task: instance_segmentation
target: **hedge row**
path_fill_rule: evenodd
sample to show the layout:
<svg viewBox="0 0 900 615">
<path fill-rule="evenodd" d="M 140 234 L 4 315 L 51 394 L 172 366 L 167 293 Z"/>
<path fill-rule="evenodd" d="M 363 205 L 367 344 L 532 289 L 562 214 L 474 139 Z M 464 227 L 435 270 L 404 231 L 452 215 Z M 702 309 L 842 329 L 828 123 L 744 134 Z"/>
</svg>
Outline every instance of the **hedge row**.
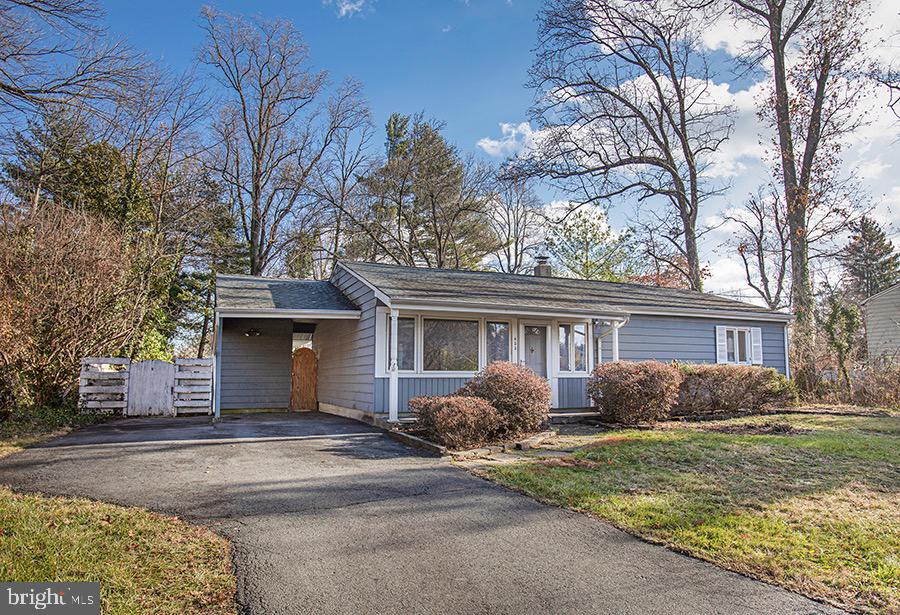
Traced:
<svg viewBox="0 0 900 615">
<path fill-rule="evenodd" d="M 588 381 L 588 394 L 607 421 L 625 423 L 651 422 L 668 417 L 704 417 L 740 412 L 757 413 L 767 404 L 788 402 L 796 399 L 796 390 L 790 381 L 774 369 L 754 366 L 691 364 L 668 364 L 656 361 L 630 362 L 621 361 L 602 364 L 595 369 Z"/>
</svg>

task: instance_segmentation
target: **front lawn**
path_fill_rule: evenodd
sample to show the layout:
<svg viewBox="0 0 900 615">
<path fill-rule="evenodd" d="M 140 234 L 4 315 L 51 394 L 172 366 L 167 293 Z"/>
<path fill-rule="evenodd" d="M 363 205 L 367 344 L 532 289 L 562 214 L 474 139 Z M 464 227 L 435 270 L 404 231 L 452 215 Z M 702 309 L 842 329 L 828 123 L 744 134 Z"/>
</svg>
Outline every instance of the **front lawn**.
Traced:
<svg viewBox="0 0 900 615">
<path fill-rule="evenodd" d="M 190 525 L 176 518 L 157 514 L 138 508 L 123 507 L 81 499 L 18 494 L 0 486 L 0 580 L 14 582 L 43 581 L 100 581 L 102 611 L 106 614 L 150 613 L 175 615 L 183 613 L 214 614 L 235 613 L 235 580 L 231 571 L 229 543 L 207 529 Z M 36 414 L 15 414 L 13 419 L 0 424 L 0 456 L 8 455 L 30 445 L 34 445 L 92 420 L 62 411 L 46 410 Z"/>
<path fill-rule="evenodd" d="M 574 447 L 571 455 L 489 466 L 484 470 L 490 478 L 544 500 L 602 517 L 634 534 L 738 571 L 847 608 L 880 613 L 900 613 L 900 416 L 870 417 L 801 414 L 786 414 L 701 423 L 664 423 L 651 430 L 632 429 L 562 437 L 546 446 L 559 448 Z"/>
</svg>

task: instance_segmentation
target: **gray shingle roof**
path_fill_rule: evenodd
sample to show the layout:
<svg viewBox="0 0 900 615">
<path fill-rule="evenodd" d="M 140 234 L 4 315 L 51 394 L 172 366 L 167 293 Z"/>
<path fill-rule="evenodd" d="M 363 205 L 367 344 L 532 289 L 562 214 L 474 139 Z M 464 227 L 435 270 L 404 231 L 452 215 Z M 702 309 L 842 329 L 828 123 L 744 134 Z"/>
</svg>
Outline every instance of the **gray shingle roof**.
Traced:
<svg viewBox="0 0 900 615">
<path fill-rule="evenodd" d="M 343 310 L 354 311 L 359 309 L 328 281 L 273 278 L 238 275 L 217 275 L 216 283 L 217 308 L 241 310 L 267 310 L 276 309 L 299 310 Z"/>
<path fill-rule="evenodd" d="M 745 312 L 750 315 L 788 316 L 762 307 L 701 292 L 625 283 L 590 281 L 564 278 L 444 269 L 430 269 L 371 263 L 342 261 L 342 265 L 363 278 L 393 300 L 449 302 L 478 305 L 492 304 L 523 308 L 568 311 L 591 311 L 597 314 L 666 309 L 713 313 L 722 312 Z"/>
</svg>

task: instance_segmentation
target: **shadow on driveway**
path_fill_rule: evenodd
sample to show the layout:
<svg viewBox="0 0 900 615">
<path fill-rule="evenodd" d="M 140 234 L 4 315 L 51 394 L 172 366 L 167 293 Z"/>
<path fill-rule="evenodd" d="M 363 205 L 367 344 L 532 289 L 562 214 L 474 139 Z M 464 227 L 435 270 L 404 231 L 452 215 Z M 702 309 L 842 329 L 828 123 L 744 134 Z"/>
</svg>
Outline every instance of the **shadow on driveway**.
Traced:
<svg viewBox="0 0 900 615">
<path fill-rule="evenodd" d="M 175 514 L 211 526 L 233 541 L 239 602 L 248 613 L 558 613 L 645 614 L 834 613 L 839 612 L 796 595 L 640 541 L 595 519 L 543 504 L 473 476 L 439 459 L 425 457 L 384 435 L 379 429 L 328 414 L 229 415 L 213 426 L 208 418 L 128 419 L 91 427 L 0 461 L 0 482 L 21 490 L 83 496 Z"/>
</svg>

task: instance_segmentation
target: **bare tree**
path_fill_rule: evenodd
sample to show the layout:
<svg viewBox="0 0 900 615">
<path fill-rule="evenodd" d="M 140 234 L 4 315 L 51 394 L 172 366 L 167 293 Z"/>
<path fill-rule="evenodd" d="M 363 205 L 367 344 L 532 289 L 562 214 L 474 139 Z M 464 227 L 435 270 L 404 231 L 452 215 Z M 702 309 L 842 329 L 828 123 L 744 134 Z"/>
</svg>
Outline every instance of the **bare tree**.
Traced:
<svg viewBox="0 0 900 615">
<path fill-rule="evenodd" d="M 507 273 L 523 273 L 529 264 L 531 253 L 540 245 L 543 238 L 543 224 L 546 220 L 543 204 L 526 178 L 500 178 L 491 199 L 490 219 L 492 229 L 497 239 L 497 248 L 494 253 L 497 269 Z"/>
<path fill-rule="evenodd" d="M 786 211 L 783 200 L 773 186 L 768 192 L 759 191 L 748 199 L 742 210 L 725 216 L 726 220 L 737 225 L 738 231 L 730 244 L 735 245 L 744 267 L 746 282 L 765 302 L 770 309 L 776 310 L 784 307 L 789 303 L 790 281 L 790 243 Z"/>
<path fill-rule="evenodd" d="M 333 145 L 316 169 L 312 190 L 322 211 L 322 220 L 319 231 L 319 241 L 313 261 L 313 277 L 326 280 L 340 257 L 355 255 L 347 253 L 348 240 L 356 230 L 353 225 L 351 212 L 358 212 L 365 206 L 366 194 L 364 179 L 372 169 L 374 158 L 369 149 L 374 135 L 374 128 L 368 110 L 362 107 L 356 117 L 336 132 Z"/>
<path fill-rule="evenodd" d="M 242 233 L 250 248 L 250 274 L 262 274 L 296 239 L 299 229 L 310 229 L 316 213 L 306 208 L 311 176 L 338 132 L 358 112 L 358 89 L 350 83 L 325 102 L 325 73 L 310 69 L 308 51 L 299 33 L 289 22 L 242 18 L 218 13 L 207 7 L 203 11 L 206 44 L 201 53 L 201 61 L 212 69 L 217 81 L 225 91 L 225 100 L 215 130 L 221 144 L 220 154 L 215 166 L 237 211 Z"/>
<path fill-rule="evenodd" d="M 777 165 L 784 191 L 791 256 L 791 304 L 796 317 L 795 338 L 799 350 L 797 374 L 802 374 L 813 362 L 815 304 L 810 271 L 810 208 L 824 192 L 818 187 L 836 174 L 843 138 L 866 121 L 856 108 L 871 86 L 866 49 L 868 32 L 863 19 L 868 4 L 862 0 L 728 0 L 737 18 L 759 26 L 765 34 L 747 54 L 746 60 L 771 67 L 773 93 L 760 114 L 771 121 L 776 130 Z"/>
<path fill-rule="evenodd" d="M 549 0 L 542 12 L 538 53 L 531 72 L 531 85 L 540 92 L 533 116 L 540 129 L 536 150 L 522 166 L 525 172 L 558 181 L 581 196 L 581 202 L 596 202 L 633 192 L 640 200 L 663 201 L 675 215 L 662 215 L 675 229 L 668 235 L 678 237 L 677 250 L 684 258 L 691 287 L 702 288 L 701 266 L 697 245 L 697 217 L 703 201 L 720 190 L 706 175 L 714 153 L 731 132 L 731 108 L 715 102 L 711 75 L 692 14 L 664 0 L 637 1 Z"/>
<path fill-rule="evenodd" d="M 55 106 L 116 100 L 124 89 L 131 86 L 141 60 L 122 43 L 108 40 L 98 23 L 102 14 L 93 2 L 86 0 L 0 0 L 0 89 L 0 118 L 7 123 L 15 122 L 18 115 L 31 113 L 49 105 Z"/>
</svg>

